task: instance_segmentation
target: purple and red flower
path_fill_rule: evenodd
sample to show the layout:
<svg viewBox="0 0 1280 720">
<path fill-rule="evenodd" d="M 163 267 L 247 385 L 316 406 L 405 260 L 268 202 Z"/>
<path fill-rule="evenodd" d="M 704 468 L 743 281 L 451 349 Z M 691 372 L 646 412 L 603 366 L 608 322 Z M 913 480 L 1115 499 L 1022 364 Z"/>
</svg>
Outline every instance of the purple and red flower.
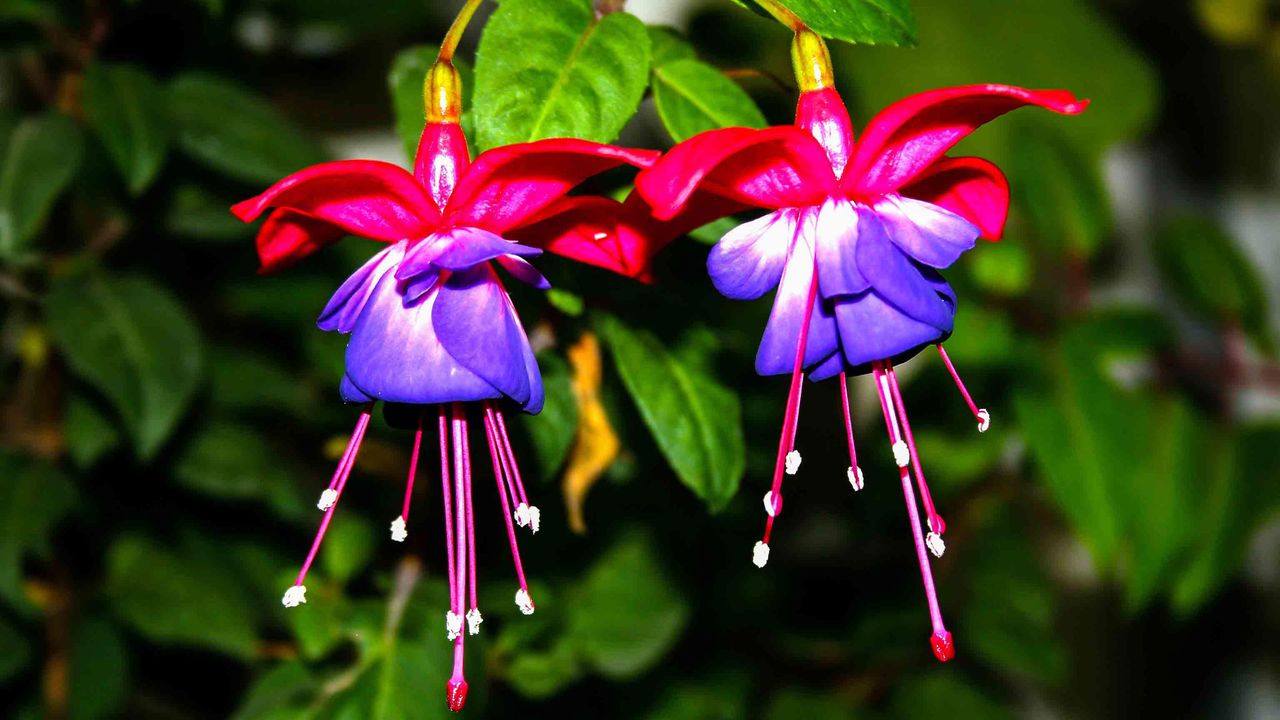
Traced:
<svg viewBox="0 0 1280 720">
<path fill-rule="evenodd" d="M 990 416 L 974 404 L 941 344 L 952 332 L 957 297 L 938 271 L 951 265 L 981 237 L 999 239 L 1010 203 L 1008 184 L 998 167 L 978 157 L 947 157 L 947 151 L 980 125 L 1021 106 L 1037 106 L 1068 115 L 1082 112 L 1088 104 L 1061 90 L 1028 90 L 999 84 L 939 89 L 903 99 L 873 117 L 856 142 L 847 110 L 831 82 L 831 65 L 819 36 L 802 29 L 797 32 L 794 56 L 801 89 L 795 124 L 764 129 L 730 128 L 709 131 L 682 142 L 637 177 L 636 187 L 659 221 L 695 214 L 724 215 L 754 207 L 770 213 L 728 231 L 710 253 L 707 268 L 714 285 L 727 298 L 755 299 L 778 287 L 755 361 L 761 375 L 791 374 L 792 378 L 771 490 L 765 495 L 766 529 L 752 556 L 760 568 L 768 562 L 770 531 L 782 505 L 782 477 L 797 472 L 801 457 L 794 447 L 802 379 L 840 378 L 850 459 L 848 478 L 855 491 L 863 486 L 848 409 L 847 375 L 872 373 L 901 479 L 933 625 L 932 647 L 939 660 L 949 660 L 955 651 L 939 610 L 926 549 L 941 557 L 945 524 L 934 508 L 917 453 L 893 366 L 934 343 L 984 432 Z M 921 529 L 908 469 L 912 467 L 930 525 L 927 539 Z"/>
<path fill-rule="evenodd" d="M 320 329 L 350 334 L 341 396 L 364 407 L 336 471 L 317 505 L 325 514 L 306 560 L 282 601 L 287 608 L 306 602 L 304 581 L 350 475 L 375 402 L 418 407 L 415 439 L 402 512 L 391 524 L 392 540 L 404 541 L 424 428 L 434 423 L 438 431 L 451 603 L 445 630 L 455 645 L 455 669 L 447 688 L 450 709 L 462 709 L 468 689 L 463 674 L 463 622 L 471 635 L 479 631 L 468 417 L 470 407 L 482 418 L 519 584 L 514 600 L 525 615 L 535 611 L 519 557 L 514 522 L 538 532 L 539 510 L 529 503 L 508 435 L 503 405 L 537 414 L 544 403 L 541 375 L 524 330 L 498 271 L 540 289 L 550 285 L 528 261 L 543 250 L 509 238 L 514 236 L 546 245 L 550 251 L 630 275 L 640 275 L 645 265 L 643 239 L 631 233 L 623 237 L 597 216 L 587 229 L 573 218 L 585 198 L 565 198 L 569 191 L 588 177 L 623 164 L 647 166 L 658 154 L 573 139 L 552 139 L 491 149 L 472 161 L 458 121 L 458 81 L 451 65 L 439 62 L 428 77 L 428 116 L 412 173 L 390 163 L 359 160 L 326 163 L 299 171 L 232 209 L 246 223 L 271 210 L 256 239 L 263 271 L 278 270 L 349 234 L 389 243 L 342 284 L 319 316 Z"/>
</svg>

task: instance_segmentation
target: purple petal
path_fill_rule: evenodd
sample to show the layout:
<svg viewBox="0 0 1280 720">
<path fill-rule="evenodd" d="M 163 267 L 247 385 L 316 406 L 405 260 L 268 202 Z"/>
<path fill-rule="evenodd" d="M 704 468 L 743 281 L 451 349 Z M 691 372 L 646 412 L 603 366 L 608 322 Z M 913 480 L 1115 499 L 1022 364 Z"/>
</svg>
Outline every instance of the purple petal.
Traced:
<svg viewBox="0 0 1280 720">
<path fill-rule="evenodd" d="M 406 243 L 401 241 L 377 253 L 346 280 L 333 295 L 318 318 L 317 325 L 322 330 L 346 333 L 351 331 L 375 288 L 384 274 L 400 262 L 404 255 Z"/>
<path fill-rule="evenodd" d="M 504 255 L 496 258 L 497 262 L 516 279 L 521 282 L 541 290 L 549 289 L 551 285 L 543 275 L 527 261 L 514 255 Z"/>
<path fill-rule="evenodd" d="M 443 346 L 459 363 L 522 406 L 531 400 L 532 392 L 525 354 L 528 350 L 528 341 L 506 292 L 489 265 L 454 273 L 442 286 L 432 314 L 436 331 Z"/>
<path fill-rule="evenodd" d="M 857 368 L 873 361 L 888 359 L 901 361 L 926 345 L 940 340 L 950 333 L 951 327 L 939 328 L 912 318 L 871 290 L 860 296 L 839 299 L 835 303 L 835 314 L 845 361 L 850 368 Z"/>
<path fill-rule="evenodd" d="M 809 379 L 813 382 L 821 381 L 837 375 L 844 367 L 844 358 L 842 353 L 838 350 L 825 359 L 811 368 L 807 372 Z"/>
<path fill-rule="evenodd" d="M 522 245 L 514 241 L 507 240 L 493 233 L 476 228 L 456 227 L 447 232 L 452 240 L 433 261 L 437 267 L 452 270 L 466 270 L 480 263 L 508 254 L 529 257 L 533 257 L 543 253 L 540 249 Z"/>
<path fill-rule="evenodd" d="M 372 401 L 374 399 L 358 388 L 351 380 L 349 376 L 344 373 L 340 386 L 340 394 L 344 402 L 351 403 L 363 403 Z"/>
<path fill-rule="evenodd" d="M 862 215 L 856 257 L 859 268 L 870 280 L 875 293 L 882 299 L 894 305 L 902 313 L 918 321 L 932 325 L 936 328 L 949 328 L 954 311 L 938 294 L 932 283 L 926 280 L 921 270 L 889 240 L 882 225 L 873 213 Z"/>
<path fill-rule="evenodd" d="M 869 282 L 859 269 L 856 260 L 856 248 L 858 239 L 860 216 L 870 211 L 863 208 L 856 209 L 852 203 L 843 199 L 828 199 L 818 212 L 814 232 L 817 242 L 820 287 L 823 296 L 828 298 L 864 292 L 869 286 Z"/>
<path fill-rule="evenodd" d="M 531 414 L 539 414 L 543 407 L 545 398 L 544 389 L 539 367 L 535 356 L 530 345 L 526 341 L 523 346 L 523 357 L 526 374 L 530 389 L 529 399 L 520 407 L 524 411 Z"/>
<path fill-rule="evenodd" d="M 439 299 L 439 290 L 428 293 L 418 302 L 406 308 L 392 272 L 386 272 L 377 283 L 352 332 L 346 355 L 347 378 L 353 386 L 367 397 L 390 402 L 429 404 L 499 398 L 502 393 L 450 355 L 440 341 L 433 323 L 433 310 Z"/>
<path fill-rule="evenodd" d="M 936 268 L 945 268 L 955 262 L 962 253 L 973 248 L 982 231 L 976 225 L 945 209 L 927 202 L 899 196 L 887 196 L 873 207 L 892 242 L 905 253 L 920 263 Z"/>
<path fill-rule="evenodd" d="M 782 275 L 788 252 L 796 237 L 798 212 L 791 209 L 782 209 L 738 226 L 724 235 L 710 252 L 707 264 L 711 280 L 718 291 L 727 297 L 742 300 L 758 298 L 777 285 Z"/>
<path fill-rule="evenodd" d="M 396 276 L 400 281 L 431 273 L 438 273 L 439 268 L 433 264 L 436 258 L 447 248 L 451 241 L 451 236 L 447 233 L 436 233 L 414 243 L 407 249 L 404 259 L 397 270 Z"/>
<path fill-rule="evenodd" d="M 793 247 L 785 268 L 773 306 L 756 358 L 756 371 L 762 375 L 788 374 L 793 371 L 799 338 L 813 277 L 814 261 L 809 239 L 801 236 Z M 818 298 L 808 319 L 808 333 L 803 363 L 807 367 L 824 359 L 838 348 L 838 338 L 836 324 L 829 303 Z"/>
<path fill-rule="evenodd" d="M 416 275 L 406 281 L 402 279 L 399 283 L 399 291 L 402 296 L 402 301 L 405 307 L 409 307 L 420 301 L 422 297 L 434 287 L 440 277 L 440 271 L 433 268 Z"/>
</svg>

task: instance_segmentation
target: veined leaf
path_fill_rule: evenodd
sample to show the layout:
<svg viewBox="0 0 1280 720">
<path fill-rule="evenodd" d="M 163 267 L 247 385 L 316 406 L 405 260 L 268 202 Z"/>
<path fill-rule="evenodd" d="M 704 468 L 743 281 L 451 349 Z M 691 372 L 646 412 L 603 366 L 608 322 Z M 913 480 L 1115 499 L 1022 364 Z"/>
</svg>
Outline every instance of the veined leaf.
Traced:
<svg viewBox="0 0 1280 720">
<path fill-rule="evenodd" d="M 790 10 L 815 32 L 825 37 L 860 44 L 900 46 L 914 45 L 916 41 L 916 23 L 906 0 L 842 0 L 838 2 L 827 0 L 777 0 L 779 4 Z M 759 6 L 750 0 L 733 0 L 740 5 L 760 12 Z"/>
<path fill-rule="evenodd" d="M 653 89 L 655 105 L 666 129 L 677 143 L 706 130 L 732 126 L 759 128 L 766 126 L 765 118 L 750 96 L 735 83 L 715 68 L 696 59 L 683 59 L 670 62 L 653 69 Z"/>
<path fill-rule="evenodd" d="M 115 164 L 127 181 L 130 191 L 136 195 L 148 186 L 159 171 L 169 148 L 172 131 L 163 88 L 148 74 L 140 69 L 124 65 L 111 65 L 98 63 L 90 66 L 84 77 L 84 99 L 87 120 L 102 141 Z"/>
</svg>

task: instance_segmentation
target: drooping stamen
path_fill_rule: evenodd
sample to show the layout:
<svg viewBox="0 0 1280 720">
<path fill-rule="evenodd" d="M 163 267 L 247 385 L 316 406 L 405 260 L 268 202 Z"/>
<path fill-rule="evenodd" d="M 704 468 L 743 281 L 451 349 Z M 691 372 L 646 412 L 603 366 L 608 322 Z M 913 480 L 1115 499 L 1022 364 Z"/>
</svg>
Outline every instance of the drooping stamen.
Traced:
<svg viewBox="0 0 1280 720">
<path fill-rule="evenodd" d="M 942 359 L 978 424 L 978 432 L 986 432 L 990 425 L 991 420 L 989 412 L 985 409 L 978 408 L 959 375 L 943 346 L 939 343 L 936 347 Z"/>
<path fill-rule="evenodd" d="M 530 503 L 526 494 L 514 452 L 507 433 L 504 417 L 500 409 L 488 402 L 496 421 L 496 433 L 501 442 L 500 448 L 510 480 L 514 483 L 515 491 L 511 497 L 518 499 L 516 510 L 516 520 L 522 527 L 528 525 L 536 535 L 540 526 L 540 509 Z"/>
<path fill-rule="evenodd" d="M 491 458 L 507 531 L 519 587 L 515 597 L 516 604 L 524 614 L 531 614 L 534 609 L 527 588 L 527 583 L 519 553 L 512 513 L 502 478 L 504 467 L 500 458 L 501 452 L 501 441 L 499 437 L 496 416 L 491 407 L 486 406 L 485 419 L 485 426 L 488 439 Z"/>
<path fill-rule="evenodd" d="M 282 598 L 282 604 L 286 607 L 295 607 L 306 602 L 304 581 L 308 572 L 317 555 L 323 539 L 337 506 L 337 502 L 350 475 L 371 416 L 372 404 L 365 406 L 358 420 L 347 450 L 341 460 L 333 481 L 333 501 L 326 510 L 312 544 L 293 586 L 286 590 Z"/>
<path fill-rule="evenodd" d="M 803 368 L 810 319 L 815 305 L 818 287 L 818 269 L 815 261 L 802 323 L 799 332 L 793 369 L 772 483 L 766 502 L 767 519 L 763 537 L 753 548 L 753 564 L 762 569 L 767 562 L 769 553 L 769 542 L 774 521 L 781 507 L 782 500 L 781 487 L 784 474 L 794 474 L 798 469 L 800 457 L 795 448 L 795 438 L 801 398 L 804 373 Z M 772 507 L 774 512 L 767 512 Z"/>
<path fill-rule="evenodd" d="M 850 464 L 847 471 L 847 478 L 852 488 L 856 492 L 862 490 L 865 484 L 863 473 L 857 461 L 856 451 L 852 424 L 846 372 L 842 370 L 839 376 L 840 382 L 842 407 L 850 458 Z"/>
<path fill-rule="evenodd" d="M 942 662 L 952 659 L 954 652 L 950 634 L 945 627 L 938 602 L 929 559 L 927 553 L 912 483 L 905 463 L 899 463 L 899 474 L 920 569 L 933 629 L 931 643 L 935 656 Z M 873 363 L 873 374 L 890 438 L 895 447 L 901 442 L 891 393 L 884 379 L 884 371 L 880 362 Z"/>
<path fill-rule="evenodd" d="M 882 379 L 887 379 L 902 426 L 922 501 L 927 513 L 931 536 L 938 536 L 929 538 L 930 549 L 943 547 L 940 535 L 945 532 L 945 522 L 936 511 L 923 472 L 922 466 L 920 462 L 894 368 L 891 362 L 885 360 L 882 364 Z M 936 550 L 934 555 L 941 557 L 941 550 Z"/>
<path fill-rule="evenodd" d="M 402 542 L 407 538 L 407 525 L 421 445 L 423 430 L 423 413 L 420 413 L 414 439 L 402 511 L 401 515 L 391 523 L 391 537 L 393 541 Z"/>
<path fill-rule="evenodd" d="M 478 576 L 476 564 L 475 539 L 475 524 L 474 520 L 469 443 L 465 414 L 462 414 L 462 435 L 460 444 L 455 450 L 455 455 L 461 455 L 462 459 L 466 525 L 466 535 L 469 575 L 468 582 L 469 586 L 470 604 L 466 617 L 469 634 L 474 635 L 478 633 L 482 617 L 478 609 L 478 597 L 477 588 Z M 455 421 L 458 416 L 460 404 L 455 403 Z"/>
<path fill-rule="evenodd" d="M 446 635 L 449 640 L 454 640 L 461 634 L 462 616 L 459 610 L 461 605 L 459 584 L 456 572 L 453 511 L 453 487 L 450 480 L 449 435 L 449 423 L 445 406 L 441 405 L 438 409 L 438 427 L 440 447 L 442 494 L 442 504 L 446 537 L 447 572 L 450 591 L 450 609 L 446 614 Z"/>
<path fill-rule="evenodd" d="M 469 468 L 465 411 L 461 403 L 454 402 L 451 407 L 451 421 L 453 452 L 453 467 L 454 523 L 456 528 L 454 557 L 457 592 L 451 597 L 452 607 L 451 611 L 457 619 L 450 617 L 451 623 L 456 622 L 457 631 L 453 640 L 455 644 L 453 673 L 448 685 L 449 699 L 452 708 L 456 688 L 461 688 L 463 702 L 465 702 L 466 683 L 463 671 L 464 663 L 464 645 L 465 635 L 461 631 L 464 601 L 463 593 L 468 581 L 470 520 L 467 496 Z"/>
<path fill-rule="evenodd" d="M 340 478 L 351 462 L 353 456 L 367 427 L 372 409 L 372 404 L 368 404 L 360 417 L 346 446 L 328 486 L 322 493 L 317 503 L 317 508 L 322 511 L 327 511 L 336 503 L 338 496 L 336 488 Z"/>
</svg>

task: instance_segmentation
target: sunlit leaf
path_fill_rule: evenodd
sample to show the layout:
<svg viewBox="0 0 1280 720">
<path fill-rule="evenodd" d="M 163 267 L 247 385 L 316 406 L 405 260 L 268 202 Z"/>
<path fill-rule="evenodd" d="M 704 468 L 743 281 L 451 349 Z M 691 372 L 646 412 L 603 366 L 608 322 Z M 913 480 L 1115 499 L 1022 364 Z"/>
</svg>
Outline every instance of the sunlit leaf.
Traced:
<svg viewBox="0 0 1280 720">
<path fill-rule="evenodd" d="M 726 127 L 765 127 L 765 118 L 749 95 L 717 69 L 696 59 L 684 59 L 670 62 L 653 69 L 653 89 L 655 105 L 667 131 L 677 143 L 704 131 Z"/>
<path fill-rule="evenodd" d="M 826 37 L 855 43 L 893 46 L 914 45 L 916 38 L 916 24 L 908 3 L 904 0 L 845 0 L 838 2 L 819 0 L 778 0 L 778 4 L 790 10 L 815 32 Z M 758 9 L 758 5 L 750 0 L 735 0 L 738 4 Z"/>
</svg>

